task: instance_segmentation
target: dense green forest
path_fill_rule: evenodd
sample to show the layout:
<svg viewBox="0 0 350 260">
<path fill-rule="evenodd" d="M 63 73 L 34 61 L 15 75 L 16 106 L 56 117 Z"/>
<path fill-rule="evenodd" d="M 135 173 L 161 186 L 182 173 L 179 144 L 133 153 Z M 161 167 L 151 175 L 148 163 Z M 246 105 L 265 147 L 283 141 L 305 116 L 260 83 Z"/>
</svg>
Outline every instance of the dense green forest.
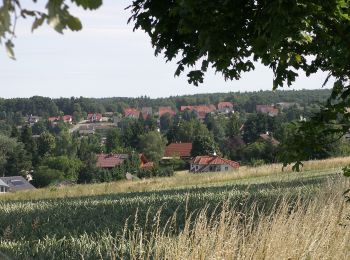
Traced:
<svg viewBox="0 0 350 260">
<path fill-rule="evenodd" d="M 174 169 L 188 169 L 188 162 L 177 160 L 165 162 L 161 160 L 166 145 L 173 142 L 193 142 L 192 156 L 214 153 L 242 164 L 257 165 L 280 161 L 284 150 L 288 149 L 286 143 L 297 129 L 298 122 L 306 120 L 319 110 L 330 94 L 330 89 L 320 90 L 239 92 L 192 95 L 153 99 L 148 97 L 128 98 L 117 97 L 113 98 L 64 98 L 54 99 L 37 96 L 29 98 L 0 99 L 0 175 L 17 175 L 31 172 L 34 176 L 34 184 L 39 187 L 47 186 L 54 182 L 65 180 L 82 183 L 111 181 L 125 178 L 125 172 L 131 172 L 140 177 L 163 176 L 171 175 Z M 180 107 L 186 105 L 216 105 L 223 101 L 232 102 L 233 112 L 228 113 L 210 112 L 200 119 L 194 111 L 187 110 L 180 111 Z M 72 130 L 78 122 L 87 118 L 87 113 L 100 113 L 109 117 L 106 124 L 98 122 L 93 124 L 98 129 L 93 134 L 87 135 Z M 128 154 L 129 158 L 121 165 L 111 170 L 96 168 L 96 154 L 103 153 Z M 331 142 L 319 153 L 311 155 L 310 159 L 323 158 L 348 154 L 350 150 L 348 142 L 344 137 L 335 142 Z M 140 110 L 144 107 L 151 107 L 154 113 L 146 117 L 128 118 L 123 115 L 124 108 L 136 108 Z M 279 114 L 272 115 L 256 112 L 256 105 L 274 105 Z M 152 169 L 145 170 L 139 169 L 140 161 L 138 153 L 142 153 L 155 164 Z M 55 123 L 48 121 L 49 116 L 73 115 L 73 124 L 66 123 L 61 120 Z M 160 106 L 169 106 L 175 111 L 175 115 L 165 113 L 159 117 L 157 111 Z M 41 117 L 37 122 L 27 122 L 30 115 Z M 288 106 L 279 105 L 286 102 Z"/>
</svg>

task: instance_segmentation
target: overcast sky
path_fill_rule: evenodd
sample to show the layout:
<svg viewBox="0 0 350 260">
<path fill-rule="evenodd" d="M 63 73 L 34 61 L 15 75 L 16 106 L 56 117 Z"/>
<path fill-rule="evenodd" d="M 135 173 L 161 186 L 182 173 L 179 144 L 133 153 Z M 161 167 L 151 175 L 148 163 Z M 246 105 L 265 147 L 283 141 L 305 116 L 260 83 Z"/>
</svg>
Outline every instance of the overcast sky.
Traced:
<svg viewBox="0 0 350 260">
<path fill-rule="evenodd" d="M 73 7 L 73 13 L 81 19 L 84 29 L 79 32 L 67 32 L 63 35 L 58 34 L 46 25 L 40 28 L 32 34 L 30 30 L 32 22 L 24 20 L 20 21 L 17 28 L 17 37 L 14 41 L 15 45 L 16 61 L 11 60 L 6 56 L 3 45 L 0 54 L 0 97 L 8 98 L 15 97 L 29 97 L 35 95 L 54 97 L 69 97 L 73 96 L 98 97 L 124 96 L 133 97 L 144 95 L 152 97 L 164 97 L 172 95 L 238 91 L 271 90 L 273 76 L 271 71 L 258 63 L 254 72 L 247 73 L 238 81 L 224 81 L 221 75 L 211 72 L 207 73 L 204 84 L 197 87 L 188 84 L 185 75 L 174 78 L 176 62 L 166 63 L 161 56 L 155 57 L 149 38 L 142 31 L 133 32 L 132 25 L 127 25 L 127 20 L 130 15 L 129 11 L 123 9 L 132 1 L 120 0 L 116 1 L 105 0 L 103 5 L 98 11 L 86 11 Z M 319 89 L 326 77 L 325 73 L 319 73 L 309 79 L 302 75 L 292 88 L 297 89 Z"/>
</svg>

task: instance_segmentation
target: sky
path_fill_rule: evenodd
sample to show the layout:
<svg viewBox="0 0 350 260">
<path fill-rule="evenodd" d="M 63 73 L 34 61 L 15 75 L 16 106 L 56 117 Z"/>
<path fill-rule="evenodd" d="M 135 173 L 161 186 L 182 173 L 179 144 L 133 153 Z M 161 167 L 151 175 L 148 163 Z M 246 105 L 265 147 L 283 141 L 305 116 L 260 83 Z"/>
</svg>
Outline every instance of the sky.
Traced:
<svg viewBox="0 0 350 260">
<path fill-rule="evenodd" d="M 237 81 L 225 81 L 221 75 L 210 71 L 206 74 L 204 82 L 198 87 L 188 84 L 186 74 L 174 78 L 176 61 L 166 63 L 162 56 L 155 56 L 148 36 L 141 31 L 133 31 L 133 24 L 126 24 L 131 12 L 124 9 L 132 1 L 120 0 L 105 0 L 103 5 L 98 10 L 88 11 L 72 6 L 71 10 L 74 15 L 80 18 L 83 24 L 83 30 L 78 32 L 65 31 L 63 35 L 59 34 L 47 25 L 42 26 L 31 34 L 31 20 L 19 20 L 16 30 L 15 49 L 16 61 L 11 60 L 7 56 L 3 46 L 0 46 L 0 97 L 6 98 L 21 97 L 28 97 L 36 95 L 51 97 L 117 97 L 136 97 L 145 95 L 153 98 L 187 94 L 267 90 L 272 90 L 273 75 L 271 70 L 259 64 L 255 64 L 255 71 L 243 74 L 241 79 Z M 326 73 L 318 73 L 309 78 L 302 74 L 292 87 L 283 89 L 316 89 L 321 87 L 326 77 Z M 28 7 L 41 8 L 35 4 Z M 24 0 L 22 2 L 31 2 Z"/>
</svg>

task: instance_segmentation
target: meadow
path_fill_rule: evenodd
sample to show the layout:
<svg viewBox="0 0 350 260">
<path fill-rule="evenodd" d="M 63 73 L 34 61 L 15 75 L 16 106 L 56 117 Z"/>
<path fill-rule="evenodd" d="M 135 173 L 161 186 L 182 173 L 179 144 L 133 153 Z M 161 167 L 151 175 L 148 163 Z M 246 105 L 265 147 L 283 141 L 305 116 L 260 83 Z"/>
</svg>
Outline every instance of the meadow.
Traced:
<svg viewBox="0 0 350 260">
<path fill-rule="evenodd" d="M 183 172 L 171 178 L 161 178 L 141 181 L 86 185 L 78 185 L 73 187 L 41 189 L 31 193 L 26 192 L 10 194 L 0 197 L 1 212 L 0 217 L 0 258 L 21 259 L 197 259 L 348 259 L 350 250 L 349 204 L 342 193 L 350 186 L 350 181 L 339 173 L 341 168 L 350 163 L 350 158 L 346 157 L 305 163 L 303 171 L 298 173 L 286 169 L 282 173 L 280 165 L 270 165 L 254 168 L 242 167 L 238 172 L 224 173 L 212 173 L 195 175 Z"/>
</svg>

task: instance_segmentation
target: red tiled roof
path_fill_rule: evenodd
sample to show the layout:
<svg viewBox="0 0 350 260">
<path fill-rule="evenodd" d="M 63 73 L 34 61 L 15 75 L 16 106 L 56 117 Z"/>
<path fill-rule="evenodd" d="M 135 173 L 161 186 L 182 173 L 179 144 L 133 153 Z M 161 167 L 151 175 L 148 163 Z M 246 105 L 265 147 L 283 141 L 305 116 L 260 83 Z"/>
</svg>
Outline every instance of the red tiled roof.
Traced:
<svg viewBox="0 0 350 260">
<path fill-rule="evenodd" d="M 140 113 L 140 111 L 134 108 L 125 108 L 124 111 L 124 116 L 127 117 L 137 118 L 138 120 Z"/>
<path fill-rule="evenodd" d="M 216 156 L 196 156 L 193 161 L 192 163 L 194 164 L 203 165 L 228 165 L 234 168 L 238 168 L 240 163 Z"/>
<path fill-rule="evenodd" d="M 180 111 L 190 110 L 193 111 L 197 112 L 199 118 L 204 119 L 206 115 L 207 114 L 212 112 L 216 110 L 216 107 L 213 105 L 198 105 L 196 106 L 182 106 L 180 107 Z"/>
<path fill-rule="evenodd" d="M 184 157 L 191 157 L 192 143 L 171 143 L 166 147 L 164 156 L 167 157 L 177 156 Z"/>
<path fill-rule="evenodd" d="M 219 102 L 218 105 L 218 109 L 233 108 L 233 104 L 230 102 Z"/>
<path fill-rule="evenodd" d="M 117 166 L 122 164 L 127 157 L 127 155 L 123 154 L 98 154 L 97 157 L 97 161 L 96 166 L 102 168 L 113 168 Z"/>
<path fill-rule="evenodd" d="M 174 110 L 169 106 L 161 106 L 158 111 L 159 117 L 160 117 L 165 114 L 168 113 L 173 116 L 174 115 L 176 114 Z"/>
<path fill-rule="evenodd" d="M 59 119 L 59 117 L 50 117 L 49 116 L 48 121 L 53 122 L 60 120 Z"/>
<path fill-rule="evenodd" d="M 64 115 L 62 118 L 63 121 L 66 122 L 71 122 L 72 120 L 72 116 L 70 115 Z"/>
</svg>

